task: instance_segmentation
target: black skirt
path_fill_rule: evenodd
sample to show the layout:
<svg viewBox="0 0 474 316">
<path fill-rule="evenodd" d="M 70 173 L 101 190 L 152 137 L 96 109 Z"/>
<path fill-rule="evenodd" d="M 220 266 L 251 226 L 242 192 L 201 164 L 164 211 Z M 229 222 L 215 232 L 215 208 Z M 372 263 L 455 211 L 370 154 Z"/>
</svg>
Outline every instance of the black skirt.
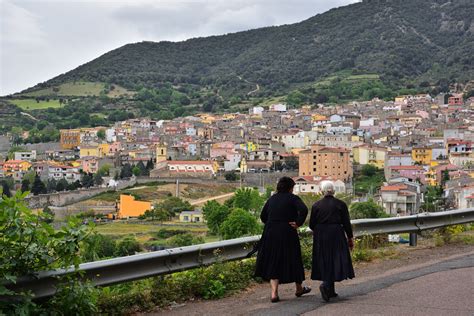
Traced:
<svg viewBox="0 0 474 316">
<path fill-rule="evenodd" d="M 291 283 L 302 283 L 305 278 L 304 270 L 301 253 L 299 237 L 297 231 L 286 222 L 270 222 L 265 225 L 264 232 L 260 241 L 257 258 L 255 276 L 260 277 L 265 280 L 278 279 L 280 284 Z"/>
<path fill-rule="evenodd" d="M 354 272 L 350 253 L 346 237 L 343 228 L 340 224 L 317 224 L 313 232 L 313 245 L 312 268 L 311 279 L 329 282 L 340 281 L 354 278 Z"/>
</svg>

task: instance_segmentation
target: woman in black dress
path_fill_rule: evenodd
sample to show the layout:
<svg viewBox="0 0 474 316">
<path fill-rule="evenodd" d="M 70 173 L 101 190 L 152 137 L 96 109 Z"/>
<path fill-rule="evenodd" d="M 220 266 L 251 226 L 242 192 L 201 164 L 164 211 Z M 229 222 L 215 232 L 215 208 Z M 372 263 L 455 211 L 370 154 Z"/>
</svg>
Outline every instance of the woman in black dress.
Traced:
<svg viewBox="0 0 474 316">
<path fill-rule="evenodd" d="M 270 282 L 272 291 L 271 298 L 272 302 L 279 302 L 278 289 L 278 285 L 286 283 L 296 283 L 296 291 L 295 295 L 298 297 L 311 291 L 309 287 L 303 287 L 302 283 L 305 277 L 297 228 L 303 224 L 309 211 L 300 198 L 292 193 L 295 183 L 290 177 L 282 177 L 277 184 L 277 193 L 270 197 L 264 206 L 261 215 L 261 219 L 265 226 L 260 242 L 258 251 L 255 275 L 264 279 Z"/>
<path fill-rule="evenodd" d="M 324 197 L 313 205 L 310 220 L 310 228 L 313 232 L 313 245 L 312 268 L 311 279 L 323 281 L 320 287 L 321 295 L 326 302 L 332 297 L 337 297 L 334 286 L 334 282 L 339 282 L 345 279 L 354 278 L 354 274 L 349 247 L 352 251 L 353 245 L 353 234 L 347 206 L 344 202 L 334 197 L 334 184 L 329 181 L 323 181 L 321 185 Z"/>
</svg>

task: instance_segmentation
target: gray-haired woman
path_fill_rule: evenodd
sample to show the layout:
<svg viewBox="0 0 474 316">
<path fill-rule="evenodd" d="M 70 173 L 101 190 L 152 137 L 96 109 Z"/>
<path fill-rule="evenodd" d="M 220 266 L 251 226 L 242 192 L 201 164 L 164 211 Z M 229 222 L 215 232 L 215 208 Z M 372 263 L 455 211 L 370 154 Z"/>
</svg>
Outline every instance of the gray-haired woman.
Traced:
<svg viewBox="0 0 474 316">
<path fill-rule="evenodd" d="M 335 290 L 334 282 L 338 282 L 350 278 L 354 278 L 354 272 L 349 249 L 353 249 L 353 236 L 348 209 L 346 203 L 334 197 L 335 190 L 334 185 L 331 181 L 323 181 L 320 186 L 325 196 L 312 206 L 310 221 L 310 227 L 313 232 L 313 247 L 312 270 L 311 279 L 323 281 L 320 287 L 322 297 L 326 301 L 333 297 L 337 297 Z"/>
</svg>

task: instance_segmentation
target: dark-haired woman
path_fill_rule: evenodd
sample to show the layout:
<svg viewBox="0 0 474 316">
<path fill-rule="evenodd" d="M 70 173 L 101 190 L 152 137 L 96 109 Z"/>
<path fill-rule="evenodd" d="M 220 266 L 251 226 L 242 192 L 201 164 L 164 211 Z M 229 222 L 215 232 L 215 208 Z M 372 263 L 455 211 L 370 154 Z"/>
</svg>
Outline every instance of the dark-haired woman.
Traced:
<svg viewBox="0 0 474 316">
<path fill-rule="evenodd" d="M 270 197 L 264 206 L 261 215 L 261 219 L 265 226 L 260 243 L 257 257 L 256 270 L 255 275 L 265 280 L 270 281 L 272 291 L 271 296 L 271 302 L 279 302 L 278 289 L 278 284 L 292 283 L 296 283 L 296 291 L 295 295 L 298 297 L 311 291 L 309 287 L 303 287 L 302 283 L 305 277 L 297 228 L 303 224 L 306 218 L 308 211 L 307 207 L 300 198 L 292 193 L 295 182 L 290 177 L 282 177 L 277 184 L 277 193 Z"/>
</svg>

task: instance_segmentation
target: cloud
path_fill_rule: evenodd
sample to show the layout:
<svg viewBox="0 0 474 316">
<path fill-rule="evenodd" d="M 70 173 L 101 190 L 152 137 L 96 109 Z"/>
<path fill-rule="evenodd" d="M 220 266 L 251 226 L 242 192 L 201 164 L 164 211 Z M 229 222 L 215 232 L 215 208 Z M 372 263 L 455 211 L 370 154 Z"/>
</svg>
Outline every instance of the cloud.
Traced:
<svg viewBox="0 0 474 316">
<path fill-rule="evenodd" d="M 177 0 L 95 0 L 78 0 L 74 1 L 54 0 L 1 0 L 0 19 L 0 95 L 17 92 L 70 70 L 124 44 L 146 40 L 151 41 L 160 41 L 164 40 L 179 41 L 194 37 L 225 34 L 265 26 L 295 23 L 334 7 L 356 2 L 355 0 L 328 0 L 324 1 L 304 0 Z"/>
</svg>

